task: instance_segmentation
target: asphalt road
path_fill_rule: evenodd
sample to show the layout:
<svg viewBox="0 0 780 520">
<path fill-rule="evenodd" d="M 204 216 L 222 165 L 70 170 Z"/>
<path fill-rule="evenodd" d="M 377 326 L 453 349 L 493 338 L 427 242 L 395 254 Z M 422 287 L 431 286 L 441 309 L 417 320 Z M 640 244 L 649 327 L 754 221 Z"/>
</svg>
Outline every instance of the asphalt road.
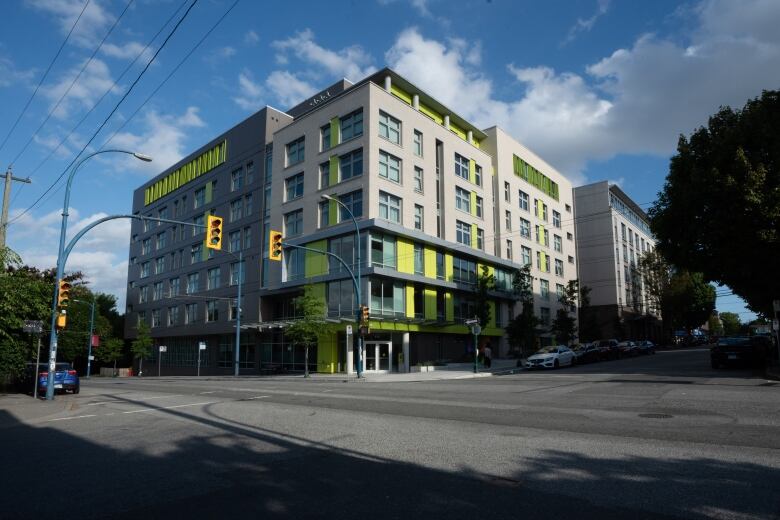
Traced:
<svg viewBox="0 0 780 520">
<path fill-rule="evenodd" d="M 744 369 L 710 370 L 706 350 L 688 350 L 564 369 L 476 379 L 411 383 L 368 383 L 282 378 L 164 378 L 83 380 L 81 394 L 40 403 L 25 395 L 0 395 L 0 440 L 2 448 L 1 518 L 106 517 L 135 518 L 231 518 L 241 516 L 273 518 L 580 518 L 780 518 L 780 383 L 769 382 Z"/>
</svg>

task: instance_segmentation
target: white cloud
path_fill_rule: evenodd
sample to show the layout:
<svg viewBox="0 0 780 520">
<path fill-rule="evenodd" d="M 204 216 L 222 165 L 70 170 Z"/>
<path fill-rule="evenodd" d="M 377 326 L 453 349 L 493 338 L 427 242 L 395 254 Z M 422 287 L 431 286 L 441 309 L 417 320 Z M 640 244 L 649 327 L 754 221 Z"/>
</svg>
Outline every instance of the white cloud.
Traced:
<svg viewBox="0 0 780 520">
<path fill-rule="evenodd" d="M 124 155 L 112 157 L 113 160 L 118 160 L 123 167 L 143 171 L 151 176 L 159 173 L 181 159 L 185 154 L 185 149 L 189 129 L 204 127 L 205 124 L 198 114 L 199 108 L 190 105 L 182 115 L 161 114 L 154 110 L 147 112 L 144 117 L 142 125 L 142 131 L 138 133 L 128 132 L 119 133 L 111 141 L 113 146 L 143 153 L 152 157 L 153 161 L 149 163 Z"/>
<path fill-rule="evenodd" d="M 80 46 L 87 48 L 94 47 L 100 40 L 114 20 L 114 16 L 105 10 L 101 1 L 92 0 L 86 8 L 78 23 L 73 30 L 71 41 Z M 57 23 L 63 36 L 68 33 L 84 7 L 84 0 L 25 0 L 28 5 L 51 16 Z"/>
<path fill-rule="evenodd" d="M 278 51 L 278 55 L 286 64 L 290 54 L 294 55 L 298 60 L 319 70 L 313 73 L 321 72 L 330 77 L 342 77 L 356 81 L 372 73 L 375 69 L 372 65 L 373 60 L 370 54 L 357 45 L 350 46 L 337 51 L 327 49 L 317 44 L 314 40 L 314 34 L 311 30 L 307 29 L 287 39 L 274 41 L 271 45 Z"/>
<path fill-rule="evenodd" d="M 119 89 L 113 86 L 113 79 L 109 67 L 102 60 L 92 59 L 88 64 L 75 83 L 73 83 L 74 78 L 78 75 L 84 65 L 84 61 L 79 62 L 76 66 L 67 72 L 53 84 L 42 86 L 40 91 L 51 103 L 52 108 L 57 107 L 53 115 L 61 120 L 67 118 L 80 107 L 88 109 L 110 88 L 117 93 Z M 58 107 L 57 102 L 64 95 L 66 95 Z"/>
<path fill-rule="evenodd" d="M 288 71 L 275 71 L 270 74 L 266 80 L 266 86 L 284 106 L 291 107 L 317 92 L 320 88 L 313 85 L 299 78 Z"/>
<path fill-rule="evenodd" d="M 221 64 L 236 54 L 236 48 L 229 46 L 226 46 L 214 49 L 207 53 L 204 57 L 204 61 L 213 66 Z"/>
<path fill-rule="evenodd" d="M 253 30 L 249 30 L 244 36 L 243 40 L 245 44 L 249 46 L 253 46 L 257 44 L 260 39 L 258 34 Z"/>
<path fill-rule="evenodd" d="M 258 110 L 264 106 L 264 90 L 261 84 L 255 81 L 250 71 L 244 69 L 239 75 L 239 89 L 240 95 L 233 98 L 234 102 L 240 107 L 245 110 L 252 111 Z"/>
<path fill-rule="evenodd" d="M 610 0 L 597 0 L 597 8 L 595 13 L 590 17 L 586 19 L 578 18 L 574 25 L 570 29 L 565 39 L 561 44 L 562 46 L 567 44 L 574 40 L 581 32 L 589 32 L 600 18 L 606 14 L 609 10 Z"/>
<path fill-rule="evenodd" d="M 35 69 L 23 70 L 19 70 L 11 59 L 0 55 L 0 87 L 7 87 L 15 84 L 19 82 L 26 82 L 31 80 L 35 74 Z"/>
<path fill-rule="evenodd" d="M 101 52 L 108 56 L 120 59 L 131 60 L 135 60 L 137 56 L 143 52 L 143 55 L 139 58 L 144 64 L 153 56 L 154 50 L 150 47 L 145 49 L 145 45 L 141 43 L 133 41 L 131 41 L 121 45 L 110 43 L 104 43 L 101 48 Z"/>
</svg>

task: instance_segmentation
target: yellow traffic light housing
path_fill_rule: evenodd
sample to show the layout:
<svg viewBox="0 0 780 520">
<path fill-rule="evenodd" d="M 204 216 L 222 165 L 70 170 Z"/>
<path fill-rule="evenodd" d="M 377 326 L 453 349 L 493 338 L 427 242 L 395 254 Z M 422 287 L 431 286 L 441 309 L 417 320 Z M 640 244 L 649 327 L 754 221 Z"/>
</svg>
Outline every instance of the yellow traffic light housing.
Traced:
<svg viewBox="0 0 780 520">
<path fill-rule="evenodd" d="M 275 261 L 281 261 L 282 257 L 282 233 L 277 231 L 270 231 L 269 248 L 269 259 Z"/>
<path fill-rule="evenodd" d="M 66 327 L 67 315 L 65 311 L 61 311 L 57 316 L 56 321 L 56 328 L 57 330 L 61 330 L 65 328 Z"/>
<path fill-rule="evenodd" d="M 365 305 L 363 305 L 361 309 L 361 322 L 366 325 L 368 325 L 369 321 L 369 307 Z"/>
<path fill-rule="evenodd" d="M 220 217 L 212 215 L 208 215 L 207 219 L 206 242 L 206 247 L 210 249 L 221 250 L 222 246 L 223 223 L 223 219 Z"/>
<path fill-rule="evenodd" d="M 69 305 L 70 299 L 71 283 L 64 280 L 60 280 L 59 285 L 57 301 L 57 306 L 61 309 L 65 309 Z"/>
</svg>

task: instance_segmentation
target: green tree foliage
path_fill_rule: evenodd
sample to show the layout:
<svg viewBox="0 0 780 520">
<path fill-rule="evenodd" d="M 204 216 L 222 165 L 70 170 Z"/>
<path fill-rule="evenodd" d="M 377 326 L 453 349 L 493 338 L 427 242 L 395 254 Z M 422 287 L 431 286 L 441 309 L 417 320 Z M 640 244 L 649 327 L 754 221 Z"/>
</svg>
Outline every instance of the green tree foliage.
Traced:
<svg viewBox="0 0 780 520">
<path fill-rule="evenodd" d="M 711 335 L 722 336 L 723 334 L 723 327 L 717 315 L 718 314 L 713 313 L 709 318 L 707 323 L 709 332 Z"/>
<path fill-rule="evenodd" d="M 723 327 L 723 331 L 724 335 L 729 336 L 734 336 L 739 334 L 742 326 L 741 320 L 739 315 L 735 313 L 731 312 L 722 312 L 719 314 Z"/>
<path fill-rule="evenodd" d="M 707 283 L 701 273 L 693 273 L 686 271 L 681 271 L 672 276 L 669 290 L 668 303 L 672 326 L 676 329 L 682 329 L 689 331 L 698 327 L 705 323 L 714 310 L 716 298 L 715 289 L 711 284 Z"/>
<path fill-rule="evenodd" d="M 100 347 L 96 349 L 97 358 L 101 361 L 106 363 L 113 364 L 114 375 L 116 373 L 116 366 L 117 360 L 123 356 L 124 342 L 121 338 L 111 337 L 101 343 Z"/>
<path fill-rule="evenodd" d="M 315 295 L 311 286 L 307 286 L 303 295 L 296 298 L 295 303 L 297 310 L 296 314 L 302 317 L 298 320 L 294 321 L 285 331 L 285 337 L 290 340 L 293 344 L 304 346 L 305 352 L 305 369 L 304 373 L 305 377 L 309 377 L 309 348 L 317 344 L 319 336 L 327 331 L 327 327 L 325 319 L 326 311 L 326 305 L 324 299 Z"/>
<path fill-rule="evenodd" d="M 487 326 L 491 319 L 491 306 L 490 308 L 488 293 L 495 289 L 495 277 L 491 273 L 487 265 L 481 265 L 481 272 L 478 277 L 476 285 L 474 287 L 474 299 L 476 311 L 476 316 L 480 324 L 483 328 Z"/>
<path fill-rule="evenodd" d="M 143 360 L 151 355 L 151 349 L 153 342 L 150 333 L 149 325 L 144 321 L 140 321 L 138 326 L 136 339 L 133 340 L 131 344 L 131 352 L 134 358 L 139 360 L 139 375 L 142 375 L 142 366 Z"/>
<path fill-rule="evenodd" d="M 579 312 L 579 336 L 581 340 L 587 342 L 594 341 L 599 339 L 600 331 L 596 318 L 590 307 L 591 302 L 590 298 L 591 288 L 583 284 L 580 288 L 579 303 L 580 301 Z"/>
<path fill-rule="evenodd" d="M 726 285 L 745 300 L 751 309 L 769 315 L 772 309 L 772 300 L 780 295 L 780 276 L 756 276 L 756 262 L 775 263 L 780 255 L 780 91 L 764 91 L 761 97 L 749 101 L 741 111 L 723 107 L 710 118 L 707 127 L 700 128 L 687 139 L 681 135 L 663 190 L 658 200 L 649 212 L 652 230 L 658 241 L 657 248 L 674 266 L 703 273 L 704 280 Z"/>
<path fill-rule="evenodd" d="M 551 325 L 551 330 L 560 344 L 569 345 L 577 336 L 577 332 L 576 319 L 573 314 L 576 310 L 576 306 L 579 293 L 579 284 L 578 280 L 570 280 L 565 288 L 563 293 L 559 296 L 558 300 L 561 306 L 556 312 L 556 316 Z"/>
<path fill-rule="evenodd" d="M 505 330 L 511 347 L 522 357 L 535 350 L 536 346 L 536 340 L 538 333 L 537 328 L 540 322 L 534 311 L 533 300 L 532 279 L 530 273 L 530 266 L 526 265 L 513 273 L 513 294 L 517 302 L 521 304 L 521 312 L 510 320 Z"/>
</svg>

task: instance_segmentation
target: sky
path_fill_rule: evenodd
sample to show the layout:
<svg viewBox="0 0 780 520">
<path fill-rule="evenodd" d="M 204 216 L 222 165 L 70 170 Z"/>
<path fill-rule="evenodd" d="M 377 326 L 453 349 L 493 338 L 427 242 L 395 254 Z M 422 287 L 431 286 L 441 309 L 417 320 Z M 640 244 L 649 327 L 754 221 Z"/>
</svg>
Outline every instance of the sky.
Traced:
<svg viewBox="0 0 780 520">
<path fill-rule="evenodd" d="M 690 134 L 721 106 L 742 107 L 746 101 L 780 85 L 780 2 L 773 0 L 630 1 L 626 0 L 471 0 L 354 0 L 346 2 L 198 0 L 163 47 L 163 41 L 194 0 L 89 0 L 48 0 L 21 0 L 5 4 L 0 46 L 0 166 L 12 165 L 14 176 L 31 178 L 32 184 L 13 183 L 8 244 L 28 264 L 44 268 L 55 265 L 63 196 L 62 181 L 49 189 L 81 149 L 121 148 L 148 154 L 155 160 L 148 164 L 121 154 L 101 154 L 83 165 L 75 181 L 69 209 L 71 234 L 104 215 L 131 213 L 132 190 L 266 104 L 284 110 L 343 77 L 354 82 L 387 65 L 479 127 L 500 126 L 578 185 L 606 179 L 617 184 L 645 210 L 657 198 L 680 134 Z M 67 270 L 82 270 L 95 290 L 116 294 L 124 310 L 130 221 L 118 220 L 96 227 L 71 253 Z M 752 317 L 739 298 L 720 288 L 717 310 L 739 312 L 744 322 Z M 90 143 L 90 139 L 120 101 L 120 105 Z"/>
</svg>

